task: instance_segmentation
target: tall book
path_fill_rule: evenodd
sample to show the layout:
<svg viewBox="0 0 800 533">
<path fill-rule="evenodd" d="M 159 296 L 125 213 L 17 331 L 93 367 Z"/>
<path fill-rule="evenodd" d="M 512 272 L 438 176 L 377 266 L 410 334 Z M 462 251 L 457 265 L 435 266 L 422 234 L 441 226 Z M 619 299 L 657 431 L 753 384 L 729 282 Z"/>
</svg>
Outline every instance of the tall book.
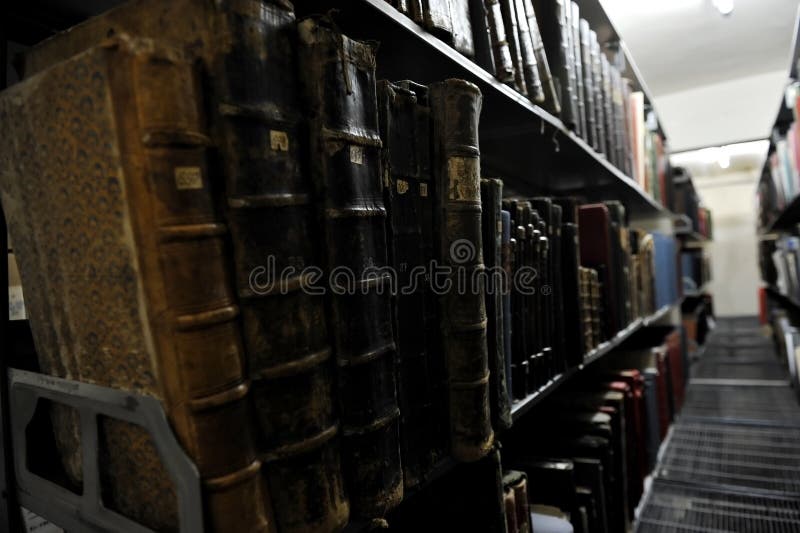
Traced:
<svg viewBox="0 0 800 533">
<path fill-rule="evenodd" d="M 382 269 L 388 265 L 385 224 L 386 216 L 381 187 L 381 142 L 378 130 L 374 48 L 371 44 L 351 40 L 312 18 L 299 23 L 300 65 L 304 73 L 302 89 L 309 115 L 310 160 L 317 205 L 326 245 L 325 267 L 329 273 L 349 269 L 354 281 L 349 287 L 332 277 L 328 295 L 330 327 L 338 369 L 338 403 L 342 427 L 342 451 L 346 485 L 353 513 L 366 518 L 380 517 L 402 500 L 403 485 L 399 448 L 399 412 L 396 395 L 396 350 L 393 338 L 390 285 L 392 277 Z"/>
<path fill-rule="evenodd" d="M 296 33 L 294 15 L 282 2 L 245 1 L 214 4 L 199 0 L 177 0 L 167 3 L 156 0 L 137 0 L 117 7 L 33 48 L 25 59 L 25 70 L 30 75 L 110 35 L 126 32 L 166 40 L 193 51 L 201 59 L 209 98 L 207 107 L 220 165 L 212 187 L 221 194 L 231 232 L 234 278 L 241 308 L 245 352 L 259 432 L 256 441 L 261 460 L 269 466 L 262 471 L 271 489 L 275 518 L 282 531 L 316 531 L 339 527 L 347 522 L 349 513 L 342 480 L 337 436 L 339 424 L 332 409 L 333 364 L 325 320 L 324 299 L 301 289 L 307 280 L 300 275 L 301 268 L 318 264 L 319 248 L 309 172 L 302 162 L 306 141 L 301 134 L 301 110 L 296 95 Z M 261 277 L 270 268 L 274 274 L 290 272 L 282 288 Z"/>
<path fill-rule="evenodd" d="M 575 82 L 575 92 L 577 99 L 577 104 L 579 128 L 580 135 L 585 139 L 588 139 L 586 112 L 586 106 L 584 89 L 584 76 L 583 72 L 586 67 L 583 63 L 582 54 L 580 28 L 580 12 L 578 4 L 573 0 L 571 3 L 571 13 L 570 22 L 573 51 L 573 63 Z"/>
<path fill-rule="evenodd" d="M 572 51 L 570 46 L 571 32 L 568 26 L 567 0 L 533 0 L 533 5 L 547 56 L 549 60 L 560 97 L 561 119 L 568 128 L 575 129 L 577 114 L 577 101 L 574 92 L 574 72 L 571 61 Z"/>
<path fill-rule="evenodd" d="M 523 0 L 514 0 L 514 5 L 517 18 L 517 24 L 519 35 L 520 50 L 522 59 L 522 68 L 529 99 L 536 103 L 542 103 L 546 100 L 543 85 L 539 73 L 532 34 L 526 14 Z"/>
<path fill-rule="evenodd" d="M 644 95 L 642 91 L 636 91 L 631 94 L 629 106 L 630 108 L 630 130 L 632 134 L 632 140 L 631 144 L 633 164 L 633 172 L 632 176 L 641 187 L 647 192 L 650 188 L 650 183 L 647 177 L 648 175 L 646 170 L 647 164 L 645 147 L 647 133 L 645 126 Z"/>
<path fill-rule="evenodd" d="M 580 249 L 578 225 L 574 223 L 564 223 L 561 227 L 561 260 L 563 272 L 562 292 L 563 308 L 563 337 L 565 362 L 568 367 L 576 366 L 582 363 L 584 354 L 587 350 L 584 341 L 584 320 L 582 315 L 581 296 Z"/>
<path fill-rule="evenodd" d="M 467 57 L 472 57 L 475 53 L 475 46 L 473 36 L 473 32 L 472 21 L 470 11 L 470 0 L 449 0 L 452 26 L 453 47 Z"/>
<path fill-rule="evenodd" d="M 607 306 L 607 327 L 603 331 L 609 339 L 620 329 L 620 323 L 617 279 L 613 272 L 618 257 L 614 245 L 614 234 L 611 227 L 611 220 L 608 208 L 603 204 L 590 204 L 582 206 L 579 211 L 579 226 L 580 254 L 582 265 L 604 273 L 600 280 L 604 288 L 603 299 Z"/>
<path fill-rule="evenodd" d="M 513 329 L 511 298 L 511 290 L 510 283 L 506 283 L 502 288 L 504 357 L 505 361 L 507 394 L 511 403 L 513 387 L 511 361 L 512 363 L 512 327 Z M 501 210 L 502 236 L 501 241 L 502 245 L 501 250 L 502 266 L 507 280 L 512 280 L 513 272 L 514 256 L 513 254 L 515 242 L 511 238 L 511 220 L 510 213 L 505 210 Z"/>
<path fill-rule="evenodd" d="M 468 281 L 484 269 L 482 255 L 480 177 L 480 156 L 478 136 L 478 126 L 482 97 L 477 86 L 462 80 L 450 79 L 431 85 L 429 94 L 433 123 L 433 171 L 436 199 L 435 211 L 438 240 L 437 258 L 441 265 L 453 268 L 449 278 L 454 285 L 440 297 L 442 335 L 449 387 L 450 433 L 451 453 L 457 460 L 472 461 L 485 456 L 491 448 L 494 438 L 490 420 L 489 397 L 489 373 L 484 295 L 481 286 L 462 291 L 457 289 L 457 279 L 462 273 Z"/>
<path fill-rule="evenodd" d="M 506 376 L 505 357 L 505 350 L 503 334 L 503 291 L 502 236 L 502 181 L 498 179 L 482 179 L 481 184 L 483 256 L 487 274 L 486 279 L 487 345 L 489 361 L 491 413 L 493 429 L 508 429 L 512 424 Z"/>
<path fill-rule="evenodd" d="M 596 121 L 597 117 L 595 107 L 594 70 L 591 41 L 591 32 L 588 21 L 580 18 L 579 25 L 580 53 L 582 68 L 583 89 L 584 115 L 586 124 L 585 133 L 585 140 L 597 151 L 599 147 L 597 140 Z"/>
<path fill-rule="evenodd" d="M 196 465 L 202 481 L 206 523 L 211 530 L 268 531 L 272 528 L 247 414 L 248 384 L 243 374 L 243 354 L 236 302 L 225 260 L 226 227 L 214 207 L 208 151 L 209 141 L 201 111 L 204 98 L 190 57 L 154 41 L 120 36 L 46 69 L 6 91 L 0 99 L 0 116 L 9 129 L 0 143 L 0 187 L 26 295 L 26 304 L 42 371 L 52 375 L 135 392 L 160 399 L 180 443 Z M 103 417 L 99 422 L 100 473 L 104 483 L 104 505 L 152 529 L 178 529 L 177 504 L 173 488 L 148 433 L 137 426 Z M 52 418 L 62 460 L 70 480 L 81 482 L 82 464 L 79 425 L 66 411 L 53 410 Z"/>
<path fill-rule="evenodd" d="M 390 264 L 394 268 L 398 290 L 394 298 L 394 321 L 398 360 L 398 392 L 401 414 L 401 453 L 405 487 L 413 487 L 420 484 L 432 466 L 430 434 L 434 429 L 435 417 L 430 416 L 434 400 L 432 381 L 428 366 L 426 319 L 426 287 L 416 279 L 426 267 L 422 223 L 426 218 L 422 216 L 421 207 L 429 205 L 420 201 L 422 192 L 427 196 L 427 182 L 421 179 L 421 167 L 417 157 L 426 153 L 417 151 L 417 100 L 415 92 L 383 80 L 378 82 L 378 105 L 381 136 L 384 197 L 388 213 L 387 225 Z"/>
<path fill-rule="evenodd" d="M 523 0 L 525 14 L 528 20 L 528 25 L 530 30 L 534 48 L 534 53 L 536 60 L 540 79 L 544 89 L 545 97 L 543 105 L 549 112 L 557 115 L 561 112 L 560 100 L 560 96 L 556 88 L 551 71 L 550 64 L 545 49 L 535 11 L 531 0 Z"/>
<path fill-rule="evenodd" d="M 504 23 L 501 5 L 499 0 L 485 0 L 486 17 L 492 51 L 494 66 L 494 75 L 501 83 L 513 83 L 515 71 L 509 46 L 509 41 Z"/>
<path fill-rule="evenodd" d="M 600 153 L 607 154 L 607 143 L 605 131 L 606 120 L 605 117 L 604 94 L 604 81 L 601 55 L 603 55 L 598 40 L 596 32 L 590 29 L 589 35 L 592 72 L 593 102 L 595 113 L 595 134 L 596 142 L 594 143 L 595 149 Z"/>
<path fill-rule="evenodd" d="M 612 88 L 612 67 L 604 54 L 601 54 L 602 90 L 602 95 L 604 122 L 604 134 L 606 141 L 606 146 L 604 152 L 611 163 L 618 167 L 617 138 L 615 124 L 615 112 Z"/>
<path fill-rule="evenodd" d="M 527 95 L 528 93 L 525 77 L 524 63 L 517 20 L 516 5 L 516 0 L 500 0 L 502 18 L 505 28 L 514 71 L 514 75 L 513 86 L 522 94 Z"/>
</svg>

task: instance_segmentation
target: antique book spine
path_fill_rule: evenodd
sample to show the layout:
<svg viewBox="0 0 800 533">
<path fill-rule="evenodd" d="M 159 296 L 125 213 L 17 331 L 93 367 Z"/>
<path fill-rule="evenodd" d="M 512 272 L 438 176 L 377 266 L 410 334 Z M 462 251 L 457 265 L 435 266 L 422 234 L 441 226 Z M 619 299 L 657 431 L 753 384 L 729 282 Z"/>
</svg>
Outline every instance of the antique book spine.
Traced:
<svg viewBox="0 0 800 533">
<path fill-rule="evenodd" d="M 545 101 L 544 89 L 539 74 L 532 36 L 525 11 L 523 0 L 514 0 L 514 6 L 517 18 L 517 23 L 523 74 L 528 92 L 528 96 L 531 101 L 540 104 Z"/>
<path fill-rule="evenodd" d="M 585 139 L 587 138 L 587 132 L 586 107 L 584 89 L 584 78 L 583 71 L 585 67 L 582 61 L 580 31 L 580 11 L 577 3 L 573 0 L 568 7 L 571 11 L 570 13 L 571 41 L 573 49 L 573 53 L 575 76 L 575 92 L 577 101 L 578 117 L 580 135 Z"/>
<path fill-rule="evenodd" d="M 564 346 L 566 363 L 568 367 L 576 366 L 581 363 L 586 349 L 584 326 L 585 322 L 582 313 L 582 283 L 580 271 L 580 249 L 577 224 L 565 222 L 562 226 L 562 253 L 564 316 Z"/>
<path fill-rule="evenodd" d="M 494 53 L 491 34 L 488 19 L 488 12 L 484 4 L 484 0 L 468 0 L 471 25 L 473 32 L 474 51 L 473 58 L 474 62 L 488 72 L 495 73 Z"/>
<path fill-rule="evenodd" d="M 422 15 L 423 23 L 430 33 L 435 35 L 440 39 L 448 43 L 452 43 L 454 30 L 453 25 L 450 7 L 450 0 L 421 0 L 422 8 Z"/>
<path fill-rule="evenodd" d="M 528 363 L 526 388 L 529 393 L 538 388 L 535 383 L 542 378 L 538 368 L 545 345 L 543 335 L 544 316 L 542 312 L 542 302 L 541 293 L 538 289 L 542 284 L 542 251 L 541 234 L 539 230 L 535 229 L 536 225 L 530 223 L 526 225 L 525 236 L 526 241 L 525 254 L 525 265 L 533 269 L 536 274 L 535 287 L 536 289 L 526 296 L 526 327 L 529 333 L 527 337 L 528 345 L 528 352 L 526 356 Z"/>
<path fill-rule="evenodd" d="M 426 286 L 419 283 L 418 273 L 425 265 L 420 207 L 420 184 L 416 135 L 417 123 L 417 100 L 414 92 L 383 80 L 378 82 L 378 99 L 379 121 L 383 146 L 382 152 L 384 196 L 388 212 L 387 227 L 390 263 L 396 272 L 398 289 L 394 298 L 394 319 L 398 361 L 398 392 L 401 414 L 401 454 L 405 488 L 411 488 L 420 484 L 432 465 L 429 438 L 433 393 L 428 367 L 425 297 Z"/>
<path fill-rule="evenodd" d="M 473 57 L 475 53 L 472 24 L 470 10 L 470 0 L 448 0 L 450 5 L 450 9 L 452 25 L 453 47 L 467 57 Z"/>
<path fill-rule="evenodd" d="M 53 375 L 154 396 L 161 400 L 180 443 L 196 466 L 202 482 L 205 521 L 210 530 L 274 531 L 252 441 L 247 410 L 248 383 L 243 375 L 242 344 L 237 319 L 239 311 L 230 283 L 224 255 L 227 229 L 214 207 L 202 92 L 190 57 L 150 40 L 119 36 L 61 62 L 6 91 L 0 101 L 0 118 L 16 129 L 0 142 L 3 200 L 26 293 L 26 304 L 42 370 Z M 140 427 L 103 417 L 100 424 L 99 456 L 104 505 L 154 530 L 176 530 L 178 522 L 175 492 L 150 438 Z M 77 425 L 53 411 L 53 423 L 67 475 L 80 481 L 82 464 Z M 50 177 L 67 172 L 74 177 L 55 188 Z M 55 241 L 66 252 L 43 255 Z M 36 154 L 20 147 L 36 138 Z M 59 157 L 48 156 L 48 147 L 58 147 Z"/>
<path fill-rule="evenodd" d="M 607 146 L 605 130 L 605 110 L 603 100 L 603 86 L 602 63 L 601 58 L 602 52 L 595 31 L 590 30 L 590 39 L 592 74 L 592 82 L 595 117 L 595 138 L 596 136 L 595 149 L 602 154 L 607 154 Z"/>
<path fill-rule="evenodd" d="M 550 269 L 550 249 L 551 243 L 550 239 L 543 234 L 539 239 L 540 241 L 540 252 L 539 267 L 544 276 L 540 283 L 539 288 L 537 293 L 537 297 L 541 319 L 539 322 L 543 359 L 543 364 L 545 367 L 543 379 L 539 385 L 554 375 L 554 364 L 553 335 L 554 313 L 552 301 L 552 295 L 546 287 L 550 287 L 551 280 Z"/>
<path fill-rule="evenodd" d="M 502 266 L 508 281 L 503 287 L 502 299 L 503 311 L 503 331 L 504 353 L 506 373 L 507 391 L 508 400 L 510 405 L 513 397 L 512 358 L 512 337 L 513 329 L 511 297 L 511 282 L 513 279 L 514 249 L 514 244 L 511 238 L 511 220 L 509 211 L 504 210 L 501 212 L 502 226 Z"/>
<path fill-rule="evenodd" d="M 491 43 L 495 69 L 494 74 L 497 79 L 503 83 L 513 83 L 515 71 L 509 47 L 509 43 L 503 20 L 502 10 L 499 0 L 485 0 L 485 6 L 487 13 L 487 21 Z"/>
<path fill-rule="evenodd" d="M 575 130 L 577 115 L 576 95 L 574 93 L 574 73 L 572 61 L 572 49 L 570 45 L 570 40 L 571 31 L 568 26 L 567 5 L 568 0 L 533 0 L 534 8 L 545 49 L 553 71 L 560 96 L 561 119 L 565 126 Z"/>
<path fill-rule="evenodd" d="M 569 267 L 562 262 L 562 249 L 564 245 L 562 231 L 562 208 L 558 205 L 552 205 L 551 227 L 551 248 L 550 253 L 552 268 L 552 273 L 550 293 L 551 306 L 554 320 L 553 327 L 553 346 L 555 361 L 555 374 L 561 373 L 567 369 L 566 359 L 565 326 L 565 309 L 564 270 Z"/>
<path fill-rule="evenodd" d="M 614 111 L 611 74 L 612 68 L 605 55 L 601 53 L 602 91 L 603 108 L 604 120 L 604 130 L 606 141 L 606 146 L 605 153 L 609 161 L 616 166 L 618 165 Z"/>
<path fill-rule="evenodd" d="M 343 283 L 332 277 L 328 300 L 331 333 L 338 367 L 338 402 L 342 428 L 342 450 L 345 479 L 353 513 L 364 518 L 381 517 L 402 500 L 403 486 L 399 449 L 399 412 L 396 396 L 396 354 L 391 321 L 391 295 L 388 288 L 393 278 L 387 273 L 386 211 L 383 203 L 381 183 L 380 137 L 378 131 L 374 48 L 369 44 L 349 39 L 314 19 L 306 19 L 299 24 L 300 65 L 305 74 L 302 87 L 309 115 L 310 157 L 318 209 L 327 249 L 325 265 L 328 272 L 349 270 L 353 277 Z"/>
<path fill-rule="evenodd" d="M 616 165 L 623 173 L 627 172 L 626 155 L 626 151 L 627 145 L 626 141 L 624 111 L 623 98 L 624 100 L 622 81 L 619 71 L 613 64 L 610 69 L 611 81 L 611 95 L 613 110 L 614 122 L 613 120 L 616 154 Z"/>
<path fill-rule="evenodd" d="M 512 422 L 508 398 L 503 331 L 502 258 L 502 222 L 501 213 L 502 191 L 502 181 L 495 179 L 481 179 L 483 255 L 487 274 L 486 310 L 488 318 L 487 329 L 487 346 L 489 358 L 491 411 L 493 428 L 497 430 L 510 428 Z"/>
<path fill-rule="evenodd" d="M 595 150 L 599 150 L 596 128 L 595 91 L 593 84 L 594 75 L 593 72 L 594 67 L 592 55 L 590 28 L 587 20 L 581 18 L 579 30 L 580 45 L 583 79 L 583 100 L 585 104 L 585 119 L 586 123 L 585 134 L 585 139 Z"/>
<path fill-rule="evenodd" d="M 573 19 L 572 0 L 564 0 L 564 24 L 562 28 L 565 34 L 564 38 L 567 49 L 567 64 L 569 80 L 571 91 L 572 104 L 574 112 L 574 122 L 571 126 L 577 135 L 582 136 L 580 115 L 577 72 L 578 68 L 576 62 L 575 46 L 572 19 Z"/>
<path fill-rule="evenodd" d="M 533 5 L 531 0 L 523 0 L 524 13 L 527 18 L 529 28 L 534 49 L 534 55 L 536 59 L 537 67 L 545 95 L 544 108 L 552 114 L 558 115 L 561 111 L 560 98 L 553 79 L 547 55 Z"/>
<path fill-rule="evenodd" d="M 512 394 L 515 399 L 523 399 L 527 394 L 528 345 L 529 328 L 527 316 L 528 312 L 528 297 L 520 292 L 516 286 L 512 286 L 512 329 L 513 333 L 512 340 L 513 345 L 512 350 Z M 515 238 L 511 239 L 515 258 L 514 270 L 515 274 L 524 265 L 527 258 L 527 237 L 525 228 L 517 225 L 514 229 Z"/>
<path fill-rule="evenodd" d="M 481 225 L 480 160 L 478 125 L 481 106 L 481 94 L 476 86 L 463 80 L 450 79 L 430 86 L 430 100 L 433 122 L 433 167 L 436 184 L 436 226 L 439 232 L 438 258 L 441 265 L 455 268 L 449 277 L 455 283 L 462 273 L 466 280 L 483 271 Z M 485 456 L 491 449 L 494 439 L 490 421 L 489 398 L 489 372 L 486 335 L 487 322 L 483 291 L 478 287 L 463 291 L 453 287 L 440 298 L 443 345 L 449 384 L 450 432 L 451 451 L 456 460 L 473 461 Z"/>
<path fill-rule="evenodd" d="M 305 142 L 301 135 L 295 68 L 296 32 L 293 12 L 268 3 L 257 9 L 227 14 L 224 40 L 233 44 L 222 57 L 216 74 L 219 152 L 226 179 L 227 214 L 231 231 L 236 285 L 242 309 L 242 322 L 255 414 L 260 430 L 259 448 L 271 494 L 276 519 L 281 531 L 327 531 L 345 526 L 349 513 L 341 472 L 337 422 L 333 410 L 333 366 L 325 318 L 325 298 L 306 290 L 303 268 L 318 264 L 319 252 L 310 175 L 302 160 Z M 267 266 L 276 279 L 266 279 L 263 285 L 253 284 L 253 273 Z M 242 39 L 248 31 L 258 35 L 259 39 Z"/>
<path fill-rule="evenodd" d="M 518 28 L 516 11 L 515 0 L 499 0 L 501 8 L 502 18 L 505 29 L 514 70 L 514 79 L 513 84 L 517 91 L 524 95 L 528 94 L 524 73 L 524 66 Z"/>
</svg>

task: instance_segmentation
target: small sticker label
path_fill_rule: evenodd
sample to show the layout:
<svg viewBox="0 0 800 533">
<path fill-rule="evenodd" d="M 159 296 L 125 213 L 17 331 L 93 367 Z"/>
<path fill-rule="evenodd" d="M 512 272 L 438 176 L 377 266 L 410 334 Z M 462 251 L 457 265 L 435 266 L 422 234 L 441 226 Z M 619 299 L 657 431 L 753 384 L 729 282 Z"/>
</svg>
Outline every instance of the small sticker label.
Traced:
<svg viewBox="0 0 800 533">
<path fill-rule="evenodd" d="M 200 167 L 176 167 L 174 171 L 175 182 L 178 190 L 185 190 L 202 189 L 203 187 L 202 174 Z"/>
<path fill-rule="evenodd" d="M 397 193 L 401 195 L 406 193 L 409 189 L 409 185 L 407 181 L 400 179 L 398 179 L 396 183 L 397 185 Z"/>
<path fill-rule="evenodd" d="M 497 234 L 502 234 L 502 219 L 500 220 L 498 220 L 496 224 L 496 230 Z"/>
<path fill-rule="evenodd" d="M 359 146 L 351 145 L 350 148 L 350 161 L 355 164 L 362 165 L 364 158 L 363 147 Z"/>
<path fill-rule="evenodd" d="M 421 197 L 427 197 L 428 195 L 428 184 L 426 183 L 420 183 L 419 193 Z"/>
<path fill-rule="evenodd" d="M 480 201 L 480 193 L 478 169 L 478 162 L 476 158 L 455 157 L 451 157 L 448 161 L 449 193 L 449 199 L 455 201 L 460 201 L 471 202 Z"/>
<path fill-rule="evenodd" d="M 289 152 L 289 139 L 287 133 L 283 131 L 275 130 L 270 130 L 270 146 L 272 151 L 279 152 Z"/>
</svg>

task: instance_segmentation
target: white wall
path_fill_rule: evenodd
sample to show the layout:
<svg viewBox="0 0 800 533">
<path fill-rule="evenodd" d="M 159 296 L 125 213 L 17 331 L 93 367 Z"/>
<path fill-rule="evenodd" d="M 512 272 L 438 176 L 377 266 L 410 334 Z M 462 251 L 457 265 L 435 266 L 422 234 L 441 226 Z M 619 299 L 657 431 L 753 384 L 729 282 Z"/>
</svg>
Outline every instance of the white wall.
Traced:
<svg viewBox="0 0 800 533">
<path fill-rule="evenodd" d="M 714 241 L 706 247 L 711 256 L 713 280 L 708 287 L 714 298 L 715 311 L 718 316 L 743 315 L 758 315 L 757 293 L 760 276 L 758 269 L 756 229 L 755 195 L 757 176 L 755 171 L 738 171 L 712 177 L 694 176 L 695 186 L 704 203 L 712 212 L 714 231 Z"/>
<path fill-rule="evenodd" d="M 786 70 L 779 70 L 663 95 L 655 97 L 655 106 L 669 139 L 670 148 L 672 152 L 715 145 L 720 145 L 768 137 L 773 124 L 784 89 L 787 75 Z"/>
</svg>

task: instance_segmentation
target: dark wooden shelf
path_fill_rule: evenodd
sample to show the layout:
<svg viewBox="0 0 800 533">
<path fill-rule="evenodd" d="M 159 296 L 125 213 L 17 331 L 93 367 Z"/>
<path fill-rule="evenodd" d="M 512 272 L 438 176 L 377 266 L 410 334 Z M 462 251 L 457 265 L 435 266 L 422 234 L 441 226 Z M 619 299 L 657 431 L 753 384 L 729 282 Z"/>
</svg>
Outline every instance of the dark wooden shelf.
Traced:
<svg viewBox="0 0 800 533">
<path fill-rule="evenodd" d="M 669 305 L 663 307 L 650 316 L 637 319 L 616 334 L 614 338 L 603 343 L 585 356 L 582 364 L 572 368 L 555 377 L 538 391 L 533 393 L 524 399 L 516 402 L 512 407 L 512 417 L 515 422 L 527 413 L 536 405 L 551 394 L 574 375 L 578 373 L 594 362 L 600 359 L 617 348 L 635 333 L 640 330 L 654 324 L 667 315 L 674 305 Z"/>
<path fill-rule="evenodd" d="M 465 79 L 477 85 L 483 94 L 483 107 L 480 123 L 481 162 L 484 175 L 495 175 L 503 179 L 509 191 L 522 194 L 578 194 L 592 201 L 617 199 L 623 202 L 632 216 L 649 217 L 669 214 L 666 210 L 629 177 L 596 152 L 582 139 L 567 129 L 560 120 L 534 104 L 510 87 L 497 81 L 493 75 L 431 34 L 383 0 L 315 0 L 298 4 L 298 15 L 325 12 L 335 7 L 334 19 L 343 32 L 354 38 L 379 41 L 377 68 L 379 77 L 393 80 L 412 79 L 421 83 L 429 83 L 453 77 Z"/>
</svg>

